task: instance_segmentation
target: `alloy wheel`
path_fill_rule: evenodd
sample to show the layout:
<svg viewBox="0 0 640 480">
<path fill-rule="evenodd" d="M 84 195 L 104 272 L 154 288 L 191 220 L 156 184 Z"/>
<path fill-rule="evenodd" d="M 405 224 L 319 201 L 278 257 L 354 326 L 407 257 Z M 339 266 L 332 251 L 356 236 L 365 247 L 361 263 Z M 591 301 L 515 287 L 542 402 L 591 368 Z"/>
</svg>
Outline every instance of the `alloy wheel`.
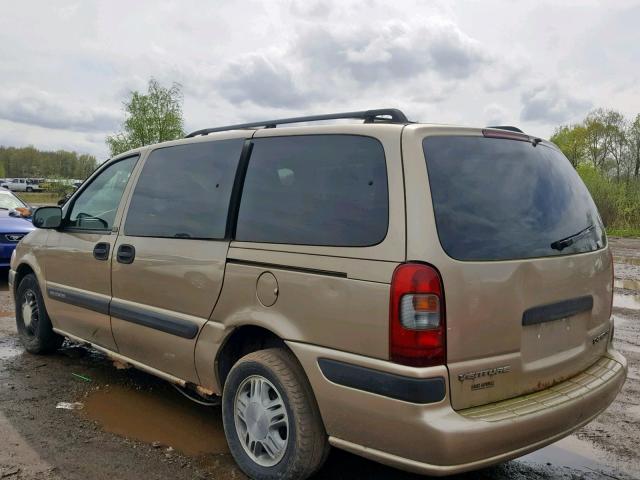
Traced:
<svg viewBox="0 0 640 480">
<path fill-rule="evenodd" d="M 283 458 L 287 448 L 289 435 L 289 420 L 283 398 L 274 385 L 267 379 L 259 375 L 252 375 L 243 380 L 236 393 L 234 404 L 234 418 L 236 430 L 240 442 L 248 456 L 255 462 L 264 467 L 270 467 L 276 465 Z"/>
<path fill-rule="evenodd" d="M 39 321 L 39 310 L 36 296 L 33 290 L 29 289 L 24 292 L 21 305 L 22 319 L 26 330 L 28 334 L 33 336 L 36 333 Z"/>
</svg>

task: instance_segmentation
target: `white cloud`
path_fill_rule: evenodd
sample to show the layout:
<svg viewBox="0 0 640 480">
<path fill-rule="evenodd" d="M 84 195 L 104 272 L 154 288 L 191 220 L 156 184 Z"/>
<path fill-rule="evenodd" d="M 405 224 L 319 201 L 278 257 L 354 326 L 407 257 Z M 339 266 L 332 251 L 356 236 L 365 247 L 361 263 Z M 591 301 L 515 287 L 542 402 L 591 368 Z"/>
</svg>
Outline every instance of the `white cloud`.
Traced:
<svg viewBox="0 0 640 480">
<path fill-rule="evenodd" d="M 522 128 L 541 136 L 549 136 L 556 123 L 579 119 L 591 105 L 617 108 L 629 116 L 640 112 L 638 45 L 633 43 L 640 18 L 640 8 L 626 0 L 612 4 L 592 2 L 560 6 L 550 0 L 529 4 L 517 2 L 506 8 L 498 0 L 449 2 L 362 0 L 254 0 L 210 3 L 194 0 L 156 2 L 115 0 L 108 2 L 64 0 L 55 3 L 42 1 L 7 3 L 0 18 L 0 118 L 2 143 L 17 145 L 27 142 L 79 149 L 105 155 L 104 135 L 117 130 L 122 118 L 121 102 L 131 89 L 144 89 L 150 76 L 169 86 L 174 81 L 183 84 L 185 122 L 187 130 L 270 117 L 392 106 L 405 109 L 413 120 L 482 126 L 502 118 L 505 123 L 520 119 Z"/>
<path fill-rule="evenodd" d="M 83 132 L 94 131 L 104 132 L 111 131 L 118 126 L 121 114 L 117 110 L 91 105 L 78 105 L 76 101 L 57 96 L 45 91 L 18 87 L 19 88 L 0 91 L 0 119 L 7 120 L 13 122 L 55 129 Z"/>
<path fill-rule="evenodd" d="M 576 97 L 566 89 L 563 89 L 557 84 L 553 82 L 548 84 L 534 87 L 522 92 L 522 101 L 523 107 L 521 113 L 522 120 L 548 124 L 551 123 L 559 124 L 581 119 L 588 111 L 593 106 L 591 102 Z"/>
<path fill-rule="evenodd" d="M 398 88 L 406 91 L 436 82 L 436 91 L 443 91 L 443 86 L 466 79 L 494 63 L 473 39 L 463 34 L 451 21 L 438 17 L 422 21 L 390 21 L 371 26 L 354 27 L 341 24 L 302 25 L 292 33 L 293 37 L 283 49 L 265 48 L 243 58 L 229 62 L 214 82 L 223 96 L 235 104 L 253 103 L 257 105 L 278 108 L 298 108 L 352 97 L 383 89 Z"/>
<path fill-rule="evenodd" d="M 509 113 L 507 109 L 499 104 L 493 103 L 488 105 L 484 108 L 485 124 L 494 126 L 503 125 L 509 124 L 513 119 L 509 119 Z"/>
<path fill-rule="evenodd" d="M 292 73 L 286 63 L 276 56 L 272 58 L 258 54 L 253 54 L 240 61 L 229 62 L 216 82 L 219 92 L 223 97 L 236 104 L 242 104 L 246 102 L 252 102 L 257 105 L 278 108 L 293 108 L 303 106 L 307 104 L 308 99 L 294 82 Z"/>
</svg>

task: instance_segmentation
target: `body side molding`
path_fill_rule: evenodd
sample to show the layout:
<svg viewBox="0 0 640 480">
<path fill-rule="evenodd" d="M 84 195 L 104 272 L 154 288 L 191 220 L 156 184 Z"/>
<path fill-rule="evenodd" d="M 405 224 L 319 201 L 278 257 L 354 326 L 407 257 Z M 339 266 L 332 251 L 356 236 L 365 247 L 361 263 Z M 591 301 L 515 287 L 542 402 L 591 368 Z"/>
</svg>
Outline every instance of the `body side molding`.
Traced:
<svg viewBox="0 0 640 480">
<path fill-rule="evenodd" d="M 445 380 L 441 377 L 427 378 L 413 378 L 385 372 L 343 362 L 324 358 L 319 358 L 318 362 L 320 369 L 325 377 L 331 382 L 348 387 L 408 402 L 420 404 L 436 403 L 444 399 L 446 392 Z"/>
</svg>

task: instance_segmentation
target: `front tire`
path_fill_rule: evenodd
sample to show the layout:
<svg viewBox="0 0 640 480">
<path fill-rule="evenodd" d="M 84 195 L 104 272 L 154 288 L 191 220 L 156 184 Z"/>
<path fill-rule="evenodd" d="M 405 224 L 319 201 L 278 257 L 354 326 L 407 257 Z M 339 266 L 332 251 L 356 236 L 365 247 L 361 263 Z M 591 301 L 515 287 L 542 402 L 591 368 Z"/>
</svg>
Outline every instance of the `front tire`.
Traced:
<svg viewBox="0 0 640 480">
<path fill-rule="evenodd" d="M 34 274 L 28 274 L 20 281 L 16 294 L 16 324 L 20 339 L 24 347 L 29 353 L 38 354 L 52 353 L 62 345 L 64 338 L 54 332 L 50 319 L 47 313 L 37 279 Z"/>
<path fill-rule="evenodd" d="M 33 188 L 31 187 L 27 187 L 26 190 L 28 192 L 33 192 Z"/>
<path fill-rule="evenodd" d="M 272 348 L 251 353 L 242 358 L 232 367 L 224 386 L 222 408 L 225 433 L 232 455 L 241 469 L 252 479 L 265 480 L 279 479 L 286 480 L 304 480 L 317 471 L 323 465 L 329 450 L 326 432 L 310 385 L 300 365 L 290 352 L 279 348 Z"/>
</svg>

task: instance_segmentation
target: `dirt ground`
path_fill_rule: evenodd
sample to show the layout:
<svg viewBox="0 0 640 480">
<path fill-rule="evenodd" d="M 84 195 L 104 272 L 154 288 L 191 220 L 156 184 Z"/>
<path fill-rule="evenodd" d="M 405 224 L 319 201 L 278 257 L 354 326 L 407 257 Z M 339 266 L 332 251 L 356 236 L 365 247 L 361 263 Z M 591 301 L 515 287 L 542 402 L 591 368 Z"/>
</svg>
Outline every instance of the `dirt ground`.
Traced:
<svg viewBox="0 0 640 480">
<path fill-rule="evenodd" d="M 184 398 L 165 382 L 133 369 L 118 369 L 99 352 L 69 344 L 54 356 L 35 356 L 24 353 L 17 340 L 12 306 L 6 283 L 0 283 L 0 480 L 157 479 L 244 479 L 229 454 L 223 436 L 219 408 L 199 406 Z M 623 479 L 640 478 L 640 240 L 611 239 L 616 265 L 614 312 L 616 318 L 615 345 L 629 360 L 629 377 L 617 400 L 594 421 L 566 439 L 520 459 L 454 478 L 461 479 L 595 479 L 606 478 Z M 419 478 L 334 449 L 317 479 L 415 479 Z M 82 410 L 55 408 L 60 402 L 81 403 Z"/>
</svg>

